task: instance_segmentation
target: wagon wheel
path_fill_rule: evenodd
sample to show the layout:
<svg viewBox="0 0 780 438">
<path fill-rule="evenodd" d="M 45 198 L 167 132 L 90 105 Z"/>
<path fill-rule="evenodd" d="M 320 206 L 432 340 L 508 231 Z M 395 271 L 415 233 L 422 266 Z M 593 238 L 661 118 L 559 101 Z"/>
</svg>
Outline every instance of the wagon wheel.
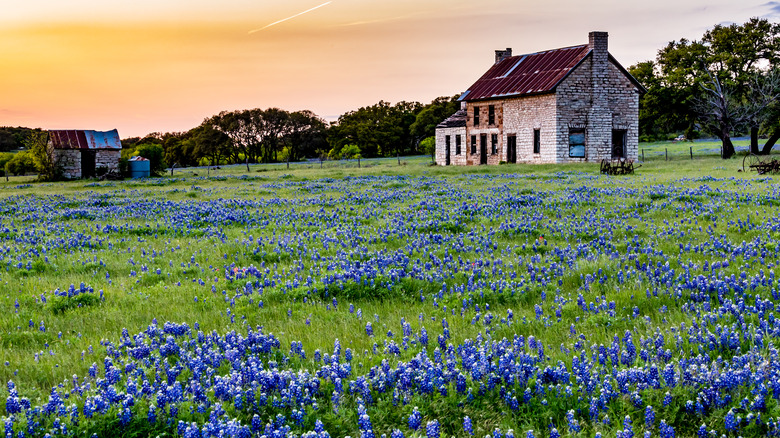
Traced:
<svg viewBox="0 0 780 438">
<path fill-rule="evenodd" d="M 603 174 L 610 174 L 610 164 L 607 160 L 603 159 L 601 162 L 600 167 L 600 172 Z"/>
<path fill-rule="evenodd" d="M 760 156 L 755 154 L 751 153 L 744 157 L 743 162 L 743 172 L 747 172 L 752 170 L 756 170 L 756 165 L 762 164 Z"/>
</svg>

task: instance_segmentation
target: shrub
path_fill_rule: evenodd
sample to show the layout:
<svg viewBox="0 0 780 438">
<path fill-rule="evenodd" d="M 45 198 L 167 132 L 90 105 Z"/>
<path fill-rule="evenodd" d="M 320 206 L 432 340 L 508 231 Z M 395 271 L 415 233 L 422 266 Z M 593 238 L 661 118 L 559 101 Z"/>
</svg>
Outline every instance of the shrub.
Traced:
<svg viewBox="0 0 780 438">
<path fill-rule="evenodd" d="M 27 152 L 18 152 L 5 164 L 5 171 L 16 176 L 22 175 L 35 170 L 34 162 L 32 156 Z"/>
<path fill-rule="evenodd" d="M 164 151 L 161 144 L 153 143 L 147 143 L 145 144 L 141 144 L 136 147 L 135 155 L 143 157 L 150 161 L 150 171 L 152 175 L 159 176 L 165 171 L 165 164 L 163 158 Z"/>
</svg>

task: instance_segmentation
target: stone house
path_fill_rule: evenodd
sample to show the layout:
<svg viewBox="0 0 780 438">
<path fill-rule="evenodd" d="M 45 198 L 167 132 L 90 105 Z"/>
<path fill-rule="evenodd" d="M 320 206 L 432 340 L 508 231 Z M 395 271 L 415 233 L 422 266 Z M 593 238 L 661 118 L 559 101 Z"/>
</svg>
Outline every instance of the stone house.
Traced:
<svg viewBox="0 0 780 438">
<path fill-rule="evenodd" d="M 116 129 L 110 131 L 74 130 L 49 130 L 48 150 L 51 155 L 54 165 L 60 167 L 64 177 L 69 179 L 80 178 L 88 178 L 97 176 L 101 168 L 106 172 L 111 171 L 118 172 L 121 155 L 121 143 L 118 132 Z"/>
<path fill-rule="evenodd" d="M 511 48 L 496 51 L 495 64 L 460 97 L 461 109 L 437 126 L 435 162 L 439 165 L 474 165 L 478 164 L 595 162 L 605 159 L 638 159 L 638 122 L 639 96 L 646 91 L 608 52 L 608 32 L 590 32 L 587 44 L 516 56 L 512 56 Z"/>
</svg>

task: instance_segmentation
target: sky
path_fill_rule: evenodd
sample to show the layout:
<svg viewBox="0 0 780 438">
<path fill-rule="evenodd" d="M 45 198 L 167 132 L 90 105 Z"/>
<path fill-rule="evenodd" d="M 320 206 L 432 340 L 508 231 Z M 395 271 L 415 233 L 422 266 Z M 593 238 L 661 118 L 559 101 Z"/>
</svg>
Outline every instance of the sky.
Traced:
<svg viewBox="0 0 780 438">
<path fill-rule="evenodd" d="M 741 23 L 755 16 L 780 20 L 780 2 L 719 0 L 328 0 L 23 0 L 4 5 L 0 20 L 0 126 L 24 126 L 48 129 L 118 129 L 122 138 L 157 132 L 187 131 L 222 110 L 277 107 L 290 111 L 309 109 L 330 122 L 343 113 L 384 100 L 429 102 L 436 97 L 461 94 L 493 64 L 494 50 L 512 47 L 514 55 L 587 43 L 589 30 L 609 31 L 609 52 L 625 67 L 654 58 L 659 48 L 679 38 L 697 39 L 715 24 Z"/>
</svg>

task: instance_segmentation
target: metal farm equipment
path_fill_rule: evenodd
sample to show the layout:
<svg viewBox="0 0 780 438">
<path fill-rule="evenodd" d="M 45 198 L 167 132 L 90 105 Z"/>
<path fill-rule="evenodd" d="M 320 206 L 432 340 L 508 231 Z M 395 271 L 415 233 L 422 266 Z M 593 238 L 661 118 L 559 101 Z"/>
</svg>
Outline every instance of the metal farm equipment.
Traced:
<svg viewBox="0 0 780 438">
<path fill-rule="evenodd" d="M 618 159 L 620 160 L 612 160 L 602 159 L 600 166 L 600 171 L 602 174 L 615 175 L 622 175 L 633 174 L 635 169 L 641 167 L 641 164 L 635 167 L 633 160 Z"/>
<path fill-rule="evenodd" d="M 745 156 L 743 160 L 743 172 L 751 171 L 755 171 L 760 175 L 772 173 L 773 174 L 780 173 L 780 161 L 775 158 L 753 154 L 752 153 Z"/>
</svg>

